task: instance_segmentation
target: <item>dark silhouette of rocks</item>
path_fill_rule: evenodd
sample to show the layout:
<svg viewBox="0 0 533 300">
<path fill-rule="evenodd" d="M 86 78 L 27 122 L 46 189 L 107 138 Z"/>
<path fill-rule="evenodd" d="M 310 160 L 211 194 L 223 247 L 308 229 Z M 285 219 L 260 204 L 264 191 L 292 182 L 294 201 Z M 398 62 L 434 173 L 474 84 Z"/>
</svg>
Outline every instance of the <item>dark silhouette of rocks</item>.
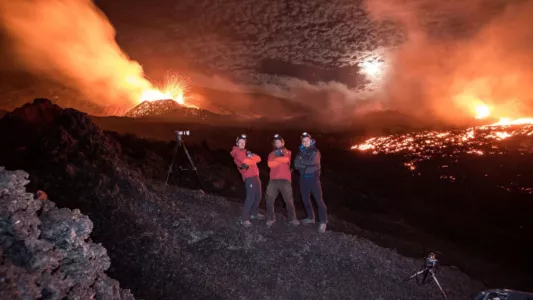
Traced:
<svg viewBox="0 0 533 300">
<path fill-rule="evenodd" d="M 49 200 L 35 199 L 32 194 L 26 191 L 25 186 L 28 182 L 28 174 L 23 171 L 7 171 L 0 166 L 0 299 L 134 299 L 129 290 L 120 289 L 118 282 L 104 274 L 111 264 L 105 248 L 89 240 L 93 225 L 89 218 L 76 209 L 58 208 Z"/>
<path fill-rule="evenodd" d="M 149 299 L 299 299 L 303 298 L 366 299 L 441 299 L 435 287 L 428 286 L 419 288 L 414 283 L 400 284 L 400 280 L 420 267 L 421 260 L 403 257 L 394 251 L 377 246 L 367 240 L 332 231 L 320 236 L 314 227 L 289 228 L 283 215 L 278 215 L 278 222 L 270 231 L 260 223 L 250 230 L 240 227 L 237 220 L 242 206 L 238 199 L 232 201 L 198 191 L 177 188 L 173 183 L 162 196 L 161 189 L 168 161 L 166 157 L 158 158 L 156 153 L 172 154 L 172 143 L 156 143 L 102 131 L 84 114 L 71 109 L 63 109 L 46 100 L 39 99 L 15 110 L 0 120 L 0 136 L 4 143 L 0 150 L 0 164 L 14 170 L 22 168 L 30 174 L 28 188 L 32 192 L 43 191 L 62 208 L 79 209 L 95 224 L 90 238 L 106 247 L 111 263 L 108 274 L 120 282 L 121 287 L 131 289 L 137 297 Z M 455 268 L 442 267 L 441 281 L 454 299 L 468 299 L 483 288 L 482 284 L 472 280 Z M 214 161 L 228 159 L 227 153 L 211 149 L 206 145 L 190 146 L 197 163 L 210 166 Z M 230 173 L 224 162 L 220 167 L 219 175 L 212 175 L 211 187 L 215 186 L 216 177 Z M 346 226 L 364 235 L 364 230 L 357 230 L 332 217 L 331 228 Z M 165 165 L 160 178 L 156 171 L 161 165 Z M 241 184 L 238 177 L 234 184 Z"/>
<path fill-rule="evenodd" d="M 167 120 L 184 122 L 207 123 L 218 123 L 223 122 L 227 123 L 235 118 L 231 116 L 225 116 L 214 113 L 207 110 L 182 105 L 173 100 L 157 100 L 155 101 L 144 101 L 126 113 L 125 117 L 150 119 Z"/>
</svg>

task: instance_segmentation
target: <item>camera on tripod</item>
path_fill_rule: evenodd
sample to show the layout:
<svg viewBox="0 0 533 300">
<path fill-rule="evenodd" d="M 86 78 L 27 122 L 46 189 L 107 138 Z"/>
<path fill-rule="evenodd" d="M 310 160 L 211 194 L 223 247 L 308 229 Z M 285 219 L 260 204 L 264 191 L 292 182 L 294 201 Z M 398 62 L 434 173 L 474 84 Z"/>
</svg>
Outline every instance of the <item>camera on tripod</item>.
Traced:
<svg viewBox="0 0 533 300">
<path fill-rule="evenodd" d="M 189 136 L 191 132 L 188 130 L 184 131 L 186 130 L 179 130 L 174 132 L 179 136 Z"/>
<path fill-rule="evenodd" d="M 417 285 L 424 285 L 430 282 L 429 280 L 433 280 L 438 287 L 444 299 L 448 299 L 448 298 L 444 290 L 440 284 L 437 278 L 438 264 L 438 260 L 436 259 L 436 255 L 431 251 L 424 260 L 424 264 L 421 269 L 410 276 L 404 280 L 405 282 L 415 277 Z"/>
<path fill-rule="evenodd" d="M 163 188 L 163 193 L 168 183 L 170 175 L 173 171 L 174 165 L 178 151 L 181 147 L 183 149 L 192 168 L 193 169 L 187 169 L 180 166 L 179 171 L 192 170 L 195 172 L 204 193 L 206 190 L 201 178 L 195 165 L 185 144 L 185 142 L 182 138 L 182 136 L 189 136 L 191 132 L 188 130 L 176 130 L 176 142 L 172 159 L 171 163 L 168 170 L 166 179 L 165 184 Z M 182 172 L 180 172 L 180 183 L 181 179 Z"/>
<path fill-rule="evenodd" d="M 425 266 L 428 268 L 432 268 L 437 266 L 438 261 L 434 253 L 429 253 L 429 254 L 425 259 Z"/>
</svg>

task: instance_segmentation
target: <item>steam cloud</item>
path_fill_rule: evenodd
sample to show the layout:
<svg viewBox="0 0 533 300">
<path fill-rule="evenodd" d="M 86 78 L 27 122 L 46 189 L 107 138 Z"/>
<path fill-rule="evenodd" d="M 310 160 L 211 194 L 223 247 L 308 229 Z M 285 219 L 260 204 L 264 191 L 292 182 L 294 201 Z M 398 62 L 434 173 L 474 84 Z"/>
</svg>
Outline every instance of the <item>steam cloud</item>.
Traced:
<svg viewBox="0 0 533 300">
<path fill-rule="evenodd" d="M 367 0 L 367 8 L 371 16 L 376 20 L 392 19 L 403 26 L 407 41 L 392 55 L 384 89 L 384 102 L 392 108 L 407 113 L 434 118 L 456 124 L 474 116 L 475 105 L 483 103 L 493 108 L 492 117 L 522 117 L 533 112 L 533 17 L 533 1 L 485 1 L 481 0 L 459 1 L 442 1 L 438 0 L 418 1 L 382 0 Z M 428 20 L 427 15 L 431 14 L 433 19 Z"/>
<path fill-rule="evenodd" d="M 137 62 L 130 60 L 115 42 L 115 31 L 105 15 L 94 4 L 91 0 L 18 0 L 14 1 L 0 0 L 0 17 L 2 24 L 10 40 L 11 50 L 17 59 L 30 71 L 36 74 L 49 76 L 61 83 L 72 85 L 91 101 L 103 107 L 118 106 L 131 107 L 138 103 L 139 97 L 143 90 L 151 88 L 151 84 L 144 78 L 142 68 Z"/>
</svg>

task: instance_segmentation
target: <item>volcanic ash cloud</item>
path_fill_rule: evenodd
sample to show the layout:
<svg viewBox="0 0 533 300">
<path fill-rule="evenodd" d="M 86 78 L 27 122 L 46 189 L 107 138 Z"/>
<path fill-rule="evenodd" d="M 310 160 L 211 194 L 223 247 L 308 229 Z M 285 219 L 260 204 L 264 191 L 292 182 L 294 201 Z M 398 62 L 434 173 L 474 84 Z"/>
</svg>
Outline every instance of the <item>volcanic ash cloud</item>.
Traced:
<svg viewBox="0 0 533 300">
<path fill-rule="evenodd" d="M 145 79 L 142 68 L 137 62 L 132 60 L 120 49 L 115 40 L 115 30 L 105 15 L 89 0 L 62 1 L 58 0 L 18 0 L 14 1 L 0 0 L 0 11 L 1 27 L 6 32 L 10 49 L 17 61 L 29 71 L 35 74 L 48 76 L 59 82 L 76 88 L 88 99 L 103 107 L 118 106 L 129 108 L 139 103 L 140 97 L 148 90 L 152 89 L 151 83 Z"/>
</svg>

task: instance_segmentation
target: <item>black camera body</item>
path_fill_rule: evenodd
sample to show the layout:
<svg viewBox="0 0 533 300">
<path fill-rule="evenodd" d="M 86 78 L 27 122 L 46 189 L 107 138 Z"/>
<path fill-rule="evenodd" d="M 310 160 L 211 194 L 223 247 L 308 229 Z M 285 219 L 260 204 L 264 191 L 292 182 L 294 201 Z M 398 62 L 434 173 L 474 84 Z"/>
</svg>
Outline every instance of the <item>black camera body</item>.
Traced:
<svg viewBox="0 0 533 300">
<path fill-rule="evenodd" d="M 425 264 L 426 268 L 433 268 L 437 266 L 438 262 L 438 260 L 436 258 L 434 253 L 430 253 L 425 259 Z"/>
</svg>

